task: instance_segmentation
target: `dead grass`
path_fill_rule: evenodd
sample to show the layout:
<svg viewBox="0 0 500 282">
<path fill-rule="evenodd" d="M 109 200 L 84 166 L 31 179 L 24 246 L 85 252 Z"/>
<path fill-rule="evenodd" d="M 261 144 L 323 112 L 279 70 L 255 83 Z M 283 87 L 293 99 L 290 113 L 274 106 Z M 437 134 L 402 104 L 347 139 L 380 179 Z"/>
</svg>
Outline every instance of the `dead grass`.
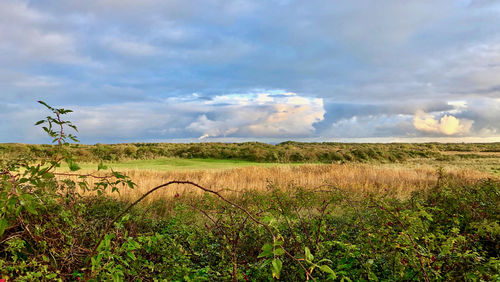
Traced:
<svg viewBox="0 0 500 282">
<path fill-rule="evenodd" d="M 333 164 L 327 165 L 276 166 L 272 167 L 246 167 L 227 170 L 176 171 L 130 170 L 120 171 L 130 177 L 138 186 L 134 189 L 122 188 L 119 196 L 113 196 L 128 201 L 133 201 L 153 187 L 172 180 L 189 180 L 211 189 L 224 191 L 227 195 L 237 196 L 247 190 L 264 192 L 271 183 L 285 191 L 293 190 L 297 187 L 308 189 L 315 189 L 326 185 L 330 185 L 354 193 L 380 192 L 389 193 L 400 198 L 408 197 L 412 191 L 429 188 L 436 184 L 438 177 L 437 171 L 429 167 L 416 168 L 386 167 L 374 165 L 358 164 L 350 164 L 342 165 Z M 202 195 L 201 191 L 185 186 L 174 185 L 162 190 L 157 191 L 144 200 L 145 205 L 157 199 L 170 199 L 178 195 L 182 196 L 191 195 Z M 449 171 L 459 183 L 468 184 L 491 176 L 491 174 L 474 170 L 457 170 Z"/>
</svg>

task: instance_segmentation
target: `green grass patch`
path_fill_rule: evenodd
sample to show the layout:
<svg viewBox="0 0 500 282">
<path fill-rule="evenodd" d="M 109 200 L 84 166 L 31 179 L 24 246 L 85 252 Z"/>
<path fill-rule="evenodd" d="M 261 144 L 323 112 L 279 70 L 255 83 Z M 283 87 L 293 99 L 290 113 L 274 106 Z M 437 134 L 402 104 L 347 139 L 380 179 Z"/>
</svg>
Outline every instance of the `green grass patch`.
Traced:
<svg viewBox="0 0 500 282">
<path fill-rule="evenodd" d="M 131 160 L 125 161 L 104 163 L 105 165 L 114 169 L 119 169 L 123 170 L 132 169 L 155 170 L 163 171 L 184 170 L 201 170 L 214 169 L 218 170 L 223 169 L 229 169 L 241 167 L 252 166 L 268 167 L 282 165 L 278 163 L 264 163 L 241 160 L 202 159 L 193 159 L 171 158 L 157 158 L 159 159 L 141 160 Z M 88 170 L 97 169 L 97 163 L 79 163 L 80 167 L 85 170 L 90 169 Z M 60 168 L 64 170 L 67 169 L 67 165 L 63 164 Z M 301 164 L 293 164 L 297 166 Z"/>
</svg>

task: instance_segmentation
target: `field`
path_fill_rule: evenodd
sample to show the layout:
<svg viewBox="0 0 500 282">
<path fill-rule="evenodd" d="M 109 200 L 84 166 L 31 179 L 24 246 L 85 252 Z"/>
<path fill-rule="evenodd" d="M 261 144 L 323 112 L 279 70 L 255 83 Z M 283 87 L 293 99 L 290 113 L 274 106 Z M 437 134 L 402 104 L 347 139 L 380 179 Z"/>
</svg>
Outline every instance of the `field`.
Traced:
<svg viewBox="0 0 500 282">
<path fill-rule="evenodd" d="M 209 145 L 211 158 L 184 158 L 166 153 L 140 158 L 136 155 L 107 157 L 99 162 L 94 149 L 104 145 L 85 146 L 85 154 L 79 146 L 56 152 L 57 147 L 13 144 L 3 144 L 1 188 L 4 206 L 0 223 L 0 274 L 2 278 L 20 280 L 157 281 L 270 281 L 278 279 L 283 281 L 416 280 L 474 280 L 495 281 L 499 279 L 500 219 L 500 155 L 495 144 L 436 145 L 408 144 L 402 147 L 392 144 L 348 144 L 341 154 L 317 159 L 334 146 L 343 145 L 293 144 L 295 153 L 286 155 L 281 147 L 268 147 L 270 154 L 285 155 L 289 162 L 277 161 L 271 162 L 255 157 L 257 150 L 243 158 L 212 158 L 221 152 L 230 151 L 237 155 L 234 144 Z M 136 204 L 134 202 L 152 189 L 166 183 L 171 183 L 156 190 Z M 394 152 L 401 152 L 405 157 L 393 157 Z M 159 144 L 151 147 L 171 147 Z M 383 153 L 388 147 L 393 153 Z"/>
<path fill-rule="evenodd" d="M 168 158 L 160 157 L 152 159 L 139 159 L 115 161 L 103 161 L 106 165 L 115 169 L 124 170 L 147 170 L 170 171 L 230 169 L 241 167 L 255 166 L 262 167 L 268 167 L 286 165 L 318 164 L 321 162 L 292 162 L 288 163 L 268 162 L 258 162 L 246 160 L 231 159 L 195 158 Z M 439 158 L 414 158 L 399 162 L 379 162 L 375 161 L 357 162 L 349 162 L 352 163 L 366 163 L 378 166 L 391 167 L 422 168 L 435 168 L 442 167 L 448 169 L 470 169 L 500 175 L 500 152 L 489 152 L 485 153 L 481 152 L 466 153 L 460 152 L 443 152 L 443 156 Z M 92 170 L 97 168 L 98 162 L 79 162 L 80 167 L 85 170 Z M 63 165 L 62 167 L 63 171 L 67 166 Z M 340 162 L 330 162 L 334 164 Z"/>
<path fill-rule="evenodd" d="M 481 153 L 445 152 L 446 158 L 439 160 L 423 158 L 416 158 L 400 163 L 360 163 L 356 162 L 341 164 L 281 163 L 265 163 L 240 160 L 163 158 L 148 160 L 132 160 L 103 163 L 108 167 L 120 171 L 132 179 L 138 185 L 134 190 L 123 190 L 117 198 L 122 200 L 131 201 L 138 198 L 152 188 L 163 183 L 174 180 L 190 180 L 209 188 L 239 195 L 245 191 L 265 191 L 270 183 L 287 190 L 297 186 L 308 189 L 315 189 L 324 185 L 331 185 L 352 192 L 372 192 L 379 193 L 383 190 L 399 198 L 408 198 L 412 192 L 428 188 L 436 185 L 440 169 L 469 184 L 480 179 L 493 178 L 500 176 L 500 153 Z M 146 205 L 158 199 L 169 199 L 176 195 L 193 194 L 201 195 L 202 191 L 176 185 L 166 190 L 158 191 L 144 200 L 141 204 Z M 79 164 L 83 172 L 87 173 L 91 172 L 97 168 L 98 163 L 87 162 Z M 68 168 L 64 163 L 58 171 L 68 172 Z M 94 180 L 90 179 L 90 185 L 94 184 Z"/>
<path fill-rule="evenodd" d="M 111 164 L 109 165 L 134 180 L 137 185 L 135 189 L 123 189 L 120 194 L 114 196 L 121 200 L 133 201 L 152 188 L 161 184 L 174 180 L 193 181 L 205 187 L 222 191 L 227 195 L 233 194 L 240 195 L 246 191 L 265 192 L 270 184 L 278 186 L 283 190 L 292 192 L 297 187 L 308 189 L 318 189 L 325 185 L 337 187 L 352 193 L 388 193 L 399 198 L 408 198 L 412 192 L 427 189 L 436 185 L 439 175 L 438 170 L 428 165 L 416 165 L 412 166 L 398 165 L 346 164 L 342 165 L 334 164 L 268 164 L 243 162 L 239 163 L 233 163 L 216 160 L 210 161 L 180 160 L 167 164 L 170 160 L 161 160 L 157 162 L 137 161 Z M 471 184 L 479 180 L 495 176 L 490 173 L 473 169 L 459 168 L 454 165 L 443 169 L 449 174 L 464 183 Z M 203 191 L 177 185 L 155 192 L 141 203 L 145 205 L 159 199 L 169 199 L 177 195 L 202 195 Z M 82 165 L 83 173 L 90 172 L 89 168 L 97 164 Z M 95 184 L 95 180 L 89 179 L 89 185 Z M 64 168 L 60 171 L 69 171 Z"/>
</svg>

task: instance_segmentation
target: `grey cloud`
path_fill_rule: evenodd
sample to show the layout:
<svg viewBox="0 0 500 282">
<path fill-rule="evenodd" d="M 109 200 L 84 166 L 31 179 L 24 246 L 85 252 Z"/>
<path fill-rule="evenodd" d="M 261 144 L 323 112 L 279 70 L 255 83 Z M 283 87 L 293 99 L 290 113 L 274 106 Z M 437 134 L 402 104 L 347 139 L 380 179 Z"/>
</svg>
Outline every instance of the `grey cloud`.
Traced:
<svg viewBox="0 0 500 282">
<path fill-rule="evenodd" d="M 394 114 L 412 115 L 419 110 L 427 112 L 439 112 L 451 110 L 455 107 L 446 102 L 432 101 L 416 102 L 409 100 L 411 101 L 397 102 L 392 102 L 380 104 L 365 104 L 343 103 L 334 103 L 327 105 L 326 109 L 333 120 L 344 118 L 349 118 L 355 116 L 382 115 L 396 115 Z"/>
<path fill-rule="evenodd" d="M 353 117 L 336 121 L 319 133 L 319 136 L 329 138 L 350 138 L 385 137 L 389 136 L 396 137 L 416 137 L 412 132 L 414 131 L 410 121 L 411 117 L 407 116 L 402 117 L 398 116 L 385 116 L 380 115 L 376 116 L 369 116 Z"/>
<path fill-rule="evenodd" d="M 496 99 L 475 99 L 470 102 L 465 110 L 458 113 L 455 115 L 459 118 L 474 120 L 473 129 L 478 135 L 498 135 L 500 132 L 500 98 L 497 97 Z"/>
<path fill-rule="evenodd" d="M 499 39 L 490 36 L 500 31 L 497 19 L 491 12 L 497 6 L 471 3 L 470 7 L 451 1 L 432 3 L 417 1 L 375 3 L 367 0 L 356 4 L 348 2 L 328 5 L 320 1 L 307 2 L 295 1 L 286 2 L 274 1 L 256 4 L 252 1 L 219 1 L 203 2 L 159 1 L 62 1 L 36 1 L 29 6 L 50 14 L 70 14 L 62 20 L 73 22 L 71 30 L 90 30 L 100 34 L 106 34 L 129 43 L 129 52 L 137 53 L 137 48 L 157 55 L 150 59 L 118 58 L 102 52 L 102 47 L 91 45 L 95 38 L 90 32 L 77 35 L 88 55 L 105 63 L 101 72 L 116 84 L 134 86 L 172 96 L 194 92 L 215 93 L 245 92 L 256 88 L 275 89 L 287 89 L 294 92 L 326 98 L 339 98 L 343 100 L 380 99 L 397 96 L 404 98 L 414 96 L 446 95 L 456 90 L 455 84 L 471 76 L 471 72 L 453 74 L 453 70 L 461 70 L 465 64 L 473 67 L 482 62 L 481 54 L 461 65 L 434 64 L 445 56 L 449 62 L 465 61 L 457 56 L 472 45 L 480 46 L 489 40 L 495 43 Z M 483 32 L 470 33 L 467 26 Z M 80 14 L 83 22 L 71 20 Z M 121 52 L 127 52 L 126 44 L 121 44 Z M 455 34 L 451 39 L 445 36 Z M 477 75 L 487 75 L 485 71 Z M 160 89 L 155 84 L 163 85 Z"/>
<path fill-rule="evenodd" d="M 325 107 L 326 113 L 323 121 L 315 125 L 316 130 L 319 132 L 326 130 L 330 130 L 332 124 L 345 120 L 343 124 L 352 124 L 352 118 L 358 118 L 369 119 L 373 117 L 384 117 L 388 118 L 400 115 L 409 116 L 413 116 L 418 111 L 423 111 L 428 113 L 449 111 L 455 108 L 446 102 L 430 101 L 424 101 L 416 102 L 411 100 L 397 103 L 395 102 L 371 104 L 343 103 L 326 102 Z M 364 130 L 358 133 L 363 134 L 368 130 Z M 346 123 L 346 120 L 351 120 L 351 123 Z M 392 132 L 392 134 L 400 133 L 399 131 L 397 132 Z"/>
<path fill-rule="evenodd" d="M 85 1 L 0 1 L 0 89 L 4 103 L 17 104 L 21 110 L 40 98 L 52 104 L 77 105 L 86 113 L 78 116 L 92 133 L 87 140 L 96 139 L 100 133 L 107 140 L 154 138 L 198 137 L 202 135 L 260 136 L 339 136 L 343 131 L 348 136 L 421 136 L 412 123 L 415 113 L 420 110 L 440 120 L 445 114 L 474 121 L 470 134 L 498 135 L 498 111 L 495 100 L 499 98 L 500 72 L 500 3 L 493 1 L 387 1 L 381 2 L 367 1 L 329 3 L 322 1 L 273 1 L 259 2 L 242 0 L 226 1 L 97 0 Z M 255 94 L 267 90 L 274 99 L 287 98 L 282 92 L 296 92 L 299 96 L 324 99 L 324 120 L 301 122 L 301 114 L 266 128 L 258 119 L 237 119 L 232 102 L 217 101 L 215 96 L 233 93 Z M 262 115 L 262 121 L 278 111 L 274 106 L 253 105 L 244 107 L 249 112 Z M 447 102 L 466 101 L 469 108 L 451 113 L 456 109 Z M 130 118 L 112 119 L 111 113 L 119 115 L 133 107 Z M 163 111 L 176 114 L 178 120 L 174 123 Z M 161 108 L 168 99 L 177 105 Z M 100 132 L 91 127 L 92 121 L 99 123 Z M 104 121 L 110 121 L 112 125 L 105 128 Z"/>
<path fill-rule="evenodd" d="M 500 131 L 500 99 L 477 98 L 468 102 L 452 103 L 436 102 L 430 101 L 423 103 L 381 104 L 366 104 L 362 105 L 345 103 L 341 104 L 326 105 L 327 112 L 324 121 L 315 125 L 318 136 L 334 137 L 338 138 L 347 137 L 353 138 L 394 136 L 414 138 L 429 136 L 437 137 L 442 136 L 475 136 L 488 137 L 497 136 Z"/>
<path fill-rule="evenodd" d="M 30 65 L 34 63 L 41 63 L 46 62 L 68 64 L 83 64 L 90 65 L 92 63 L 87 56 L 83 56 L 79 53 L 74 36 L 69 32 L 64 31 L 56 26 L 57 17 L 42 12 L 36 9 L 32 9 L 24 1 L 14 1 L 8 0 L 0 2 L 0 38 L 3 38 L 0 42 L 0 62 L 2 62 L 4 67 L 8 65 L 15 68 L 19 65 Z"/>
</svg>

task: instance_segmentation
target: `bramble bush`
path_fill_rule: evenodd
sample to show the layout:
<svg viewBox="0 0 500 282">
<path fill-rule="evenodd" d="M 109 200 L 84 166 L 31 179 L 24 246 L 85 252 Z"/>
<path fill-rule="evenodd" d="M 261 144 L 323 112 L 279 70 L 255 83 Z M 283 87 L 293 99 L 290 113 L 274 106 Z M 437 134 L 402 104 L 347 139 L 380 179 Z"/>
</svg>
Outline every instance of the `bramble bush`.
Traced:
<svg viewBox="0 0 500 282">
<path fill-rule="evenodd" d="M 223 191 L 209 189 L 188 181 L 176 181 L 156 187 L 132 204 L 110 198 L 108 193 L 119 193 L 120 189 L 131 189 L 136 185 L 125 175 L 109 169 L 101 163 L 96 170 L 102 172 L 88 174 L 80 173 L 68 141 L 78 141 L 77 137 L 66 132 L 78 128 L 62 118 L 71 110 L 53 108 L 41 102 L 53 114 L 38 122 L 56 145 L 46 159 L 33 159 L 28 156 L 0 160 L 0 278 L 19 281 L 102 281 L 207 281 L 222 280 L 245 281 L 301 281 L 305 280 L 322 281 L 385 280 L 424 281 L 437 280 L 498 281 L 500 277 L 500 224 L 500 183 L 498 179 L 485 179 L 471 185 L 465 185 L 442 170 L 438 171 L 439 178 L 435 187 L 413 193 L 409 199 L 399 199 L 388 193 L 351 194 L 326 184 L 316 189 L 297 187 L 285 191 L 269 182 L 266 192 L 247 191 L 239 196 L 224 196 Z M 155 202 L 150 206 L 142 206 L 139 202 L 153 191 L 167 188 L 172 184 L 180 184 L 205 191 L 204 197 L 185 194 Z M 375 152 L 353 152 L 357 157 L 370 158 Z M 68 165 L 69 173 L 56 170 L 63 164 Z M 95 185 L 88 185 L 89 177 L 98 180 Z M 173 207 L 165 217 L 165 206 Z"/>
</svg>

